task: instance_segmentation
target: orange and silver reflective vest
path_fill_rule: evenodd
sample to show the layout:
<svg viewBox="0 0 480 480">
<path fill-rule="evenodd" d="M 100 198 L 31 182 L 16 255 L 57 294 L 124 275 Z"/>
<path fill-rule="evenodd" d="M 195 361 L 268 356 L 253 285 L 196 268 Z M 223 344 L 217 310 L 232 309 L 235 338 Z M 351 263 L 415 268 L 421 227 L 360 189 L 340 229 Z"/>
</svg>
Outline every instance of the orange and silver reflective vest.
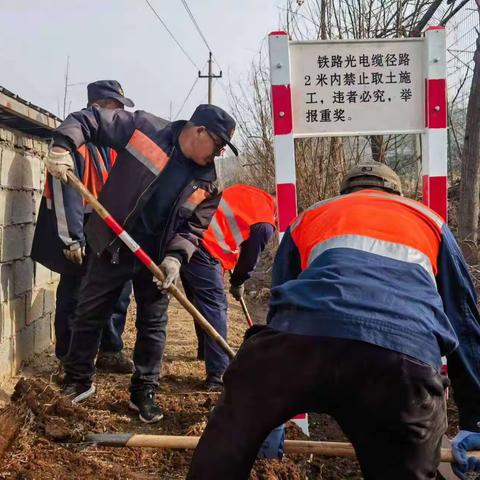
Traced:
<svg viewBox="0 0 480 480">
<path fill-rule="evenodd" d="M 260 223 L 268 223 L 275 226 L 275 202 L 272 196 L 259 188 L 242 184 L 236 184 L 224 190 L 219 206 L 204 236 L 202 245 L 209 253 L 213 257 L 219 261 L 225 270 L 234 269 L 239 257 L 241 244 L 250 237 L 250 226 Z"/>
<path fill-rule="evenodd" d="M 50 269 L 59 273 L 74 274 L 79 272 L 82 268 L 65 259 L 62 250 L 74 245 L 85 245 L 84 226 L 86 219 L 91 212 L 91 208 L 74 188 L 63 184 L 58 180 L 47 174 L 33 241 L 31 254 L 32 258 Z M 88 190 L 97 198 L 100 193 L 117 158 L 117 153 L 111 148 L 97 147 L 90 143 L 78 148 L 74 155 L 76 174 Z"/>
<path fill-rule="evenodd" d="M 396 195 L 374 190 L 363 190 L 354 194 L 337 197 L 321 202 L 301 215 L 291 226 L 290 230 L 292 237 L 300 251 L 302 270 L 306 269 L 317 257 L 327 250 L 335 248 L 346 248 L 373 254 L 421 266 L 433 280 L 437 272 L 437 258 L 442 237 L 441 230 L 444 222 L 435 212 L 418 202 Z"/>
<path fill-rule="evenodd" d="M 458 343 L 457 338 L 467 331 L 480 342 L 480 319 L 476 306 L 476 294 L 460 251 L 451 232 L 441 217 L 425 205 L 410 199 L 376 190 L 362 190 L 317 203 L 297 217 L 286 231 L 278 250 L 272 273 L 272 286 L 268 322 L 272 328 L 294 334 L 353 339 L 373 344 L 414 357 L 436 368 L 440 365 L 441 355 L 452 354 Z"/>
</svg>

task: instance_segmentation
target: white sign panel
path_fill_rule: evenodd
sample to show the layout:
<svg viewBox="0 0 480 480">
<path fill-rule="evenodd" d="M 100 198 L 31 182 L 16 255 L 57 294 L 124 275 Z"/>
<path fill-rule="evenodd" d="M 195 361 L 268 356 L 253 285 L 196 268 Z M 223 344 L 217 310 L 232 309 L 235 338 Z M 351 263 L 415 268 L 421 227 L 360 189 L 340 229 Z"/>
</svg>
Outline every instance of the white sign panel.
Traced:
<svg viewBox="0 0 480 480">
<path fill-rule="evenodd" d="M 425 131 L 425 70 L 426 56 L 424 39 L 397 39 L 389 40 L 324 41 L 318 42 L 290 42 L 290 63 L 293 110 L 293 132 L 296 137 L 327 135 L 359 135 L 389 133 L 419 133 Z"/>
</svg>

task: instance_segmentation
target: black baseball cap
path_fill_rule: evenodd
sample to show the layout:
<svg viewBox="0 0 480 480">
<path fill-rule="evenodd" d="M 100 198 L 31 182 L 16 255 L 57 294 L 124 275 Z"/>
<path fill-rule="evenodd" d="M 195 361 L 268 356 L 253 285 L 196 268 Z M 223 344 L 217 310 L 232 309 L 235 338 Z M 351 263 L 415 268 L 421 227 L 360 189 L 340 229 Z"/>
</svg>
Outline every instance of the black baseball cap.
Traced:
<svg viewBox="0 0 480 480">
<path fill-rule="evenodd" d="M 115 80 L 100 80 L 95 82 L 94 82 L 87 85 L 88 99 L 88 105 L 90 105 L 96 101 L 104 99 L 114 99 L 128 107 L 134 107 L 134 102 L 130 99 L 125 97 L 123 90 L 119 82 Z"/>
<path fill-rule="evenodd" d="M 209 131 L 215 134 L 227 144 L 235 155 L 238 156 L 238 149 L 230 142 L 235 130 L 236 122 L 229 114 L 219 107 L 211 104 L 200 104 L 195 110 L 189 121 L 198 126 L 204 126 Z"/>
</svg>

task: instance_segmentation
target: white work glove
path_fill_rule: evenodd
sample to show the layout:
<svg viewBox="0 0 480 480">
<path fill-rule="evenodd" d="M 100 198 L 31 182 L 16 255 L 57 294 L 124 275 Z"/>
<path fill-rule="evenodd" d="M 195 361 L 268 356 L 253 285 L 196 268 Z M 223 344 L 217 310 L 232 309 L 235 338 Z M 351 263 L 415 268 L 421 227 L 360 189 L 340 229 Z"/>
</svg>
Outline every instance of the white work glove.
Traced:
<svg viewBox="0 0 480 480">
<path fill-rule="evenodd" d="M 83 259 L 85 256 L 85 247 L 76 246 L 78 247 L 71 249 L 64 249 L 63 252 L 65 257 L 71 262 L 80 265 L 83 263 Z"/>
<path fill-rule="evenodd" d="M 48 155 L 45 160 L 45 164 L 48 171 L 52 176 L 57 178 L 61 180 L 62 182 L 67 183 L 67 171 L 71 170 L 72 172 L 74 169 L 74 164 L 72 156 L 68 150 L 60 151 L 62 152 L 50 150 Z"/>
<path fill-rule="evenodd" d="M 166 256 L 163 260 L 159 266 L 164 273 L 166 277 L 163 282 L 153 276 L 153 281 L 156 285 L 158 289 L 163 290 L 167 289 L 175 282 L 179 275 L 181 264 L 177 257 L 171 256 Z"/>
<path fill-rule="evenodd" d="M 244 284 L 236 286 L 237 285 L 231 285 L 229 292 L 231 293 L 234 298 L 238 301 L 240 301 L 244 294 Z"/>
</svg>

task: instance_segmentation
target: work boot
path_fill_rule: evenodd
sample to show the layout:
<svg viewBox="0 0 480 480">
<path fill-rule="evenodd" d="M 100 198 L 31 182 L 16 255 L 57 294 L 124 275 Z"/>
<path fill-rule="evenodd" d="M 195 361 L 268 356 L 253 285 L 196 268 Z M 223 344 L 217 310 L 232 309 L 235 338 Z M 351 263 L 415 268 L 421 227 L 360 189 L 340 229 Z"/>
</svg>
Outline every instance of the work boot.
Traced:
<svg viewBox="0 0 480 480">
<path fill-rule="evenodd" d="M 80 403 L 82 402 L 94 394 L 96 390 L 94 383 L 65 383 L 62 388 L 63 394 L 71 399 L 72 403 Z"/>
<path fill-rule="evenodd" d="M 96 362 L 96 368 L 104 372 L 113 373 L 121 373 L 128 374 L 133 372 L 133 361 L 122 351 L 117 352 L 99 352 Z"/>
<path fill-rule="evenodd" d="M 130 398 L 129 409 L 139 412 L 139 419 L 145 423 L 154 423 L 160 421 L 163 417 L 163 411 L 155 402 L 155 393 L 153 389 L 131 392 Z"/>
<path fill-rule="evenodd" d="M 206 379 L 204 383 L 204 386 L 207 391 L 215 392 L 219 392 L 223 391 L 223 382 L 220 375 L 209 374 Z"/>
</svg>

